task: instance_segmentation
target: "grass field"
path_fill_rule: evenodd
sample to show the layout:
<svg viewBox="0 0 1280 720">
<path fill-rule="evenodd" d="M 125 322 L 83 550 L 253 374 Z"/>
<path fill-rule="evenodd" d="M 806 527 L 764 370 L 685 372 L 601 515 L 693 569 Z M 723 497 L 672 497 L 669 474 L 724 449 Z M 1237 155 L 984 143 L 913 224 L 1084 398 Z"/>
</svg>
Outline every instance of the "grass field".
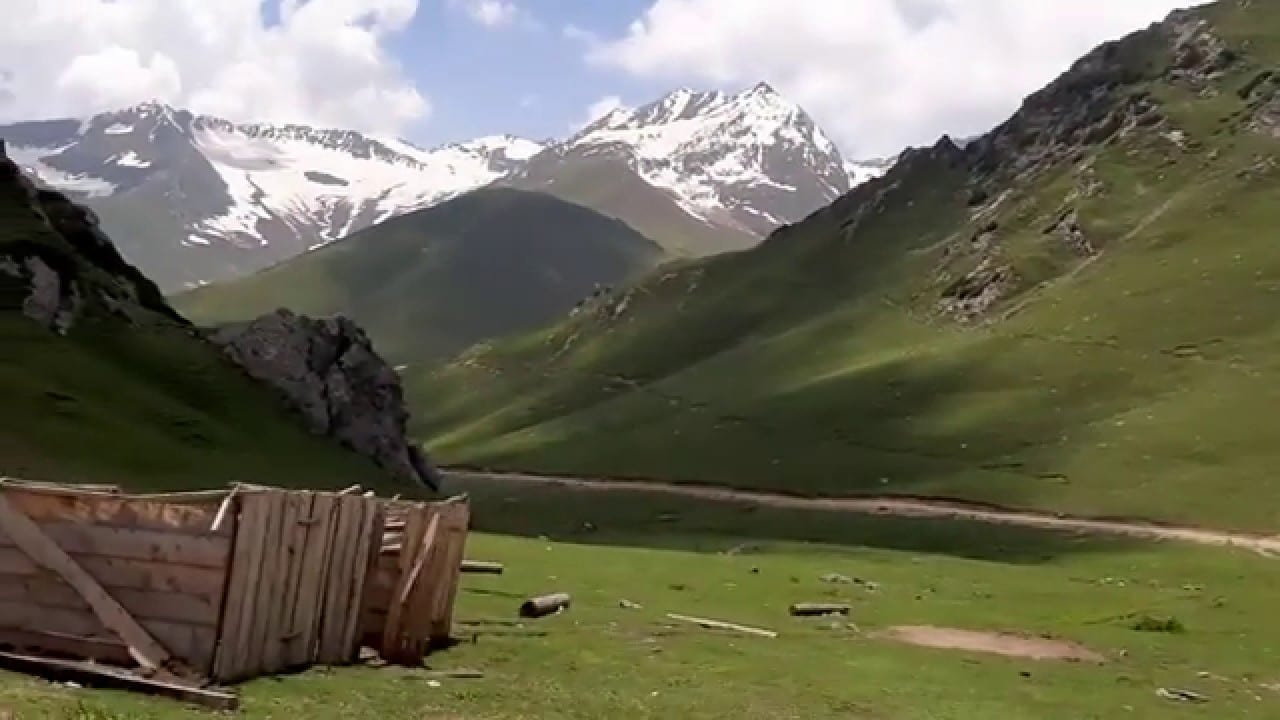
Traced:
<svg viewBox="0 0 1280 720">
<path fill-rule="evenodd" d="M 484 679 L 432 679 L 425 671 L 388 668 L 315 669 L 299 675 L 254 681 L 243 688 L 245 718 L 577 718 L 868 718 L 880 720 L 955 720 L 1075 718 L 1280 718 L 1280 631 L 1271 620 L 1280 582 L 1274 560 L 1246 553 L 1169 544 L 1147 544 L 957 523 L 799 513 L 679 500 L 639 493 L 566 497 L 562 490 L 471 484 L 480 532 L 471 538 L 467 556 L 505 562 L 505 576 L 465 578 L 457 616 L 460 645 L 428 658 L 434 669 L 481 669 Z M 876 637 L 877 632 L 904 623 L 1049 635 L 1079 642 L 1109 658 L 1105 664 L 1040 661 L 908 646 Z M 0 675 L 0 702 L 19 709 L 21 718 L 168 718 L 208 716 L 166 700 L 63 688 L 17 676 Z M 515 608 L 529 594 L 563 590 L 572 593 L 575 604 L 563 615 L 516 624 Z M 777 630 L 777 640 L 728 634 L 667 621 L 666 612 L 722 619 Z M 848 601 L 853 609 L 848 619 L 792 619 L 785 610 L 791 602 Z M 1142 615 L 1179 620 L 1183 633 L 1141 632 L 1132 627 Z M 1210 698 L 1204 705 L 1179 703 L 1156 696 L 1157 688 L 1189 689 Z M 862 582 L 838 585 L 821 581 L 832 572 Z M 641 604 L 642 609 L 622 609 L 621 599 Z"/>
</svg>

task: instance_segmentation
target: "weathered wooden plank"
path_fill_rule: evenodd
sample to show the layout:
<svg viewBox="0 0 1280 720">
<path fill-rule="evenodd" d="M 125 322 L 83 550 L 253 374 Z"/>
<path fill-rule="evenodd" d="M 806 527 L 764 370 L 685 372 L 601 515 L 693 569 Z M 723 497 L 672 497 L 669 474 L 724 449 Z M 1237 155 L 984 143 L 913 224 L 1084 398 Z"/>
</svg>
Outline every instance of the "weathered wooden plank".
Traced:
<svg viewBox="0 0 1280 720">
<path fill-rule="evenodd" d="M 54 571 L 84 597 L 103 624 L 116 633 L 129 648 L 131 654 L 141 666 L 151 669 L 161 668 L 169 659 L 169 652 L 154 638 L 87 572 L 70 557 L 51 539 L 41 531 L 35 522 L 9 501 L 6 493 L 0 493 L 0 529 L 14 541 L 18 547 L 40 565 Z"/>
<path fill-rule="evenodd" d="M 392 556 L 395 562 L 395 569 L 389 574 L 393 579 L 392 591 L 385 605 L 379 608 L 385 613 L 378 648 L 383 658 L 395 656 L 400 653 L 401 621 L 402 609 L 396 606 L 396 599 L 407 585 L 413 566 L 419 558 L 418 552 L 434 510 L 426 505 L 404 509 L 405 529 L 402 547 L 398 555 Z M 386 556 L 381 556 L 378 561 L 385 564 Z"/>
<path fill-rule="evenodd" d="M 115 638 L 95 638 L 81 637 L 60 632 L 31 630 L 11 628 L 0 628 L 0 647 L 7 649 L 21 651 L 33 651 L 57 656 L 88 660 L 129 666 L 133 664 L 127 648 Z"/>
<path fill-rule="evenodd" d="M 378 538 L 385 521 L 385 512 L 381 504 L 376 502 L 365 502 L 360 541 L 358 545 L 355 560 L 357 564 L 350 593 L 350 606 L 343 643 L 352 657 L 358 654 L 365 602 L 365 586 L 376 573 L 374 563 L 379 547 Z"/>
<path fill-rule="evenodd" d="M 56 521 L 88 522 L 110 526 L 179 532 L 202 536 L 207 536 L 219 503 L 213 500 L 198 502 L 177 502 L 168 500 L 137 498 L 123 495 L 77 492 L 4 484 L 0 490 L 12 504 L 37 522 Z"/>
<path fill-rule="evenodd" d="M 441 560 L 444 556 L 443 537 L 443 526 L 447 518 L 438 509 L 432 515 L 410 572 L 401 579 L 388 611 L 389 626 L 395 625 L 397 634 L 393 653 L 387 657 L 388 661 L 414 666 L 419 664 L 426 651 L 428 634 L 431 622 L 430 607 L 432 594 L 437 582 Z"/>
<path fill-rule="evenodd" d="M 113 557 L 160 562 L 167 564 L 214 568 L 226 567 L 230 548 L 230 538 L 218 536 L 199 537 L 163 531 L 95 525 L 85 522 L 57 521 L 44 521 L 34 523 L 66 553 L 75 557 L 93 556 L 98 557 Z M 0 546 L 15 547 L 15 542 L 0 530 Z"/>
<path fill-rule="evenodd" d="M 43 606 L 38 604 L 20 601 L 0 601 L 0 644 L 7 644 L 8 632 L 29 633 L 47 633 L 84 638 L 92 641 L 119 642 L 119 637 L 105 627 L 99 618 L 90 611 L 85 611 Z M 215 634 L 213 628 L 156 620 L 149 620 L 142 623 L 148 633 L 167 649 L 172 656 L 195 667 L 206 666 L 214 648 Z"/>
<path fill-rule="evenodd" d="M 226 570 L 188 566 L 177 566 L 147 561 L 72 555 L 74 559 L 105 587 L 110 589 L 123 588 L 182 594 L 201 595 L 220 592 L 225 580 Z M 22 552 L 12 547 L 0 547 L 0 574 L 28 577 L 48 572 L 37 565 Z"/>
<path fill-rule="evenodd" d="M 461 566 L 464 558 L 470 518 L 470 506 L 464 499 L 447 505 L 447 522 L 448 542 L 445 561 L 438 577 L 438 583 L 431 613 L 432 623 L 430 634 L 431 640 L 436 642 L 448 639 L 452 628 L 453 613 L 461 572 Z"/>
<path fill-rule="evenodd" d="M 312 663 L 316 660 L 318 649 L 317 631 L 323 606 L 325 582 L 328 570 L 328 558 L 336 518 L 334 497 L 327 494 L 313 494 L 310 498 L 309 516 L 301 526 L 306 531 L 294 619 L 290 631 L 293 638 L 290 643 L 289 658 L 290 665 L 300 665 Z"/>
<path fill-rule="evenodd" d="M 264 548 L 255 600 L 253 626 L 250 643 L 250 659 L 247 666 L 252 675 L 259 675 L 266 671 L 268 648 L 281 633 L 276 625 L 278 605 L 281 601 L 279 572 L 284 553 L 280 545 L 286 496 L 285 492 L 276 492 L 265 495 L 266 518 Z"/>
<path fill-rule="evenodd" d="M 141 621 L 152 619 L 216 627 L 218 616 L 218 606 L 214 595 L 190 595 L 103 586 L 132 615 Z M 72 587 L 47 571 L 41 574 L 23 576 L 0 574 L 0 600 L 28 601 L 42 606 L 89 611 L 89 605 Z"/>
<path fill-rule="evenodd" d="M 54 681 L 72 681 L 94 687 L 138 690 L 203 705 L 218 710 L 230 711 L 239 708 L 239 697 L 230 693 L 144 677 L 119 669 L 106 666 L 27 655 L 19 653 L 0 652 L 0 666 L 8 670 L 31 674 Z"/>
<path fill-rule="evenodd" d="M 350 587 L 353 577 L 356 545 L 360 528 L 363 500 L 357 496 L 344 495 L 338 498 L 339 514 L 330 561 L 332 565 L 325 590 L 326 600 L 319 636 L 320 642 L 319 662 L 326 664 L 340 664 L 347 660 L 342 644 L 345 633 L 345 624 L 350 608 Z"/>
<path fill-rule="evenodd" d="M 281 521 L 278 547 L 279 561 L 273 582 L 278 583 L 276 593 L 277 600 L 272 610 L 274 615 L 264 648 L 264 672 L 275 674 L 286 667 L 284 652 L 292 631 L 292 622 L 296 602 L 297 574 L 301 568 L 301 552 L 299 530 L 304 528 L 297 522 L 302 511 L 300 504 L 302 494 L 295 492 L 283 493 L 281 508 Z"/>
<path fill-rule="evenodd" d="M 264 496 L 256 494 L 241 494 L 237 501 L 239 509 L 231 572 L 227 586 L 223 615 L 214 667 L 214 678 L 220 681 L 233 681 L 248 677 L 245 667 L 253 621 L 253 612 L 263 550 L 265 525 Z"/>
<path fill-rule="evenodd" d="M 59 483 L 10 478 L 0 478 L 5 485 L 14 485 L 22 487 L 68 491 L 72 493 L 81 493 L 85 492 L 109 494 L 118 494 L 122 492 L 120 486 L 112 484 L 80 483 Z"/>
</svg>

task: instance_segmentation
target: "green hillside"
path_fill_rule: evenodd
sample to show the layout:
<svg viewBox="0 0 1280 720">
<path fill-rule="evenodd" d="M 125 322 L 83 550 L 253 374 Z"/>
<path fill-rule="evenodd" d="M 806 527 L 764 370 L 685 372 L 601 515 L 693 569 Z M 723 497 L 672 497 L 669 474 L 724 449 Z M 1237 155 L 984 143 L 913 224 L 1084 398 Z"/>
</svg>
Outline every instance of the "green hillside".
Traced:
<svg viewBox="0 0 1280 720">
<path fill-rule="evenodd" d="M 245 319 L 281 306 L 311 315 L 346 314 L 366 328 L 384 356 L 402 363 L 444 358 L 480 340 L 537 327 L 563 316 L 600 286 L 624 282 L 653 267 L 662 252 L 655 244 L 622 223 L 548 195 L 508 189 L 483 189 L 437 206 L 389 220 L 339 242 L 241 280 L 199 289 L 175 298 L 175 304 L 197 323 L 208 324 Z"/>
<path fill-rule="evenodd" d="M 684 211 L 670 195 L 649 184 L 621 159 L 605 155 L 593 156 L 572 155 L 565 157 L 546 152 L 534 158 L 520 177 L 504 181 L 514 187 L 549 193 L 566 201 L 589 207 L 610 217 L 618 218 L 657 243 L 670 255 L 676 257 L 699 257 L 746 249 L 758 243 L 759 239 L 749 233 L 703 222 Z"/>
<path fill-rule="evenodd" d="M 780 229 L 757 249 L 658 272 L 555 328 L 469 352 L 445 368 L 415 375 L 410 394 L 419 398 L 418 429 L 440 461 L 536 471 L 664 478 L 827 494 L 890 493 L 944 496 L 1085 514 L 1135 516 L 1275 531 L 1280 524 L 1280 449 L 1272 417 L 1280 399 L 1280 258 L 1275 238 L 1280 212 L 1280 5 L 1226 2 L 1188 13 L 1092 52 L 1024 105 L 1007 123 L 961 150 L 948 140 L 908 152 L 887 176 L 860 187 L 800 224 Z"/>
<path fill-rule="evenodd" d="M 142 490 L 217 487 L 236 481 L 335 487 L 356 482 L 383 483 L 381 472 L 368 461 L 307 433 L 298 420 L 285 412 L 271 393 L 251 381 L 212 347 L 194 336 L 192 329 L 166 305 L 154 285 L 124 261 L 110 244 L 96 243 L 73 206 L 55 193 L 36 193 L 20 180 L 16 166 L 0 155 L 0 399 L 0 476 L 71 482 L 119 483 Z M 23 312 L 31 292 L 24 268 L 33 258 L 57 274 L 61 299 L 78 307 L 67 335 L 60 335 Z"/>
</svg>

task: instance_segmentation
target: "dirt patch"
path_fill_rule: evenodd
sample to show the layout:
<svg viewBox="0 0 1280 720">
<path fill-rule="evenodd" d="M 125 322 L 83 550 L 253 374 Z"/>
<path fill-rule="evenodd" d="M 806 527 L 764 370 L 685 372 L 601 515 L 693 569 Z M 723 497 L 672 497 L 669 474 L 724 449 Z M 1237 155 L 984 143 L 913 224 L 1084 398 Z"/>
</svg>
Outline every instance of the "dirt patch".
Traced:
<svg viewBox="0 0 1280 720">
<path fill-rule="evenodd" d="M 1007 633 L 985 632 L 928 626 L 896 626 L 882 633 L 882 637 L 924 647 L 965 650 L 1038 660 L 1064 660 L 1103 663 L 1106 659 L 1102 655 L 1078 644 L 1066 641 Z"/>
</svg>

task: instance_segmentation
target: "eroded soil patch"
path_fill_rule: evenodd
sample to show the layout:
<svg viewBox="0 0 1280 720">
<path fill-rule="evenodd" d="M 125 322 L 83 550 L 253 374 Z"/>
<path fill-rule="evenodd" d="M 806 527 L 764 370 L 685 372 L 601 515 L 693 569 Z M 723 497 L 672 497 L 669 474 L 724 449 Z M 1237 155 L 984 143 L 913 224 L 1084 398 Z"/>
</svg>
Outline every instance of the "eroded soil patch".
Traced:
<svg viewBox="0 0 1280 720">
<path fill-rule="evenodd" d="M 883 637 L 918 646 L 947 649 L 965 650 L 1038 660 L 1063 660 L 1102 663 L 1107 659 L 1100 654 L 1081 645 L 1067 641 L 1008 633 L 974 631 L 930 626 L 895 626 L 880 634 Z"/>
</svg>

